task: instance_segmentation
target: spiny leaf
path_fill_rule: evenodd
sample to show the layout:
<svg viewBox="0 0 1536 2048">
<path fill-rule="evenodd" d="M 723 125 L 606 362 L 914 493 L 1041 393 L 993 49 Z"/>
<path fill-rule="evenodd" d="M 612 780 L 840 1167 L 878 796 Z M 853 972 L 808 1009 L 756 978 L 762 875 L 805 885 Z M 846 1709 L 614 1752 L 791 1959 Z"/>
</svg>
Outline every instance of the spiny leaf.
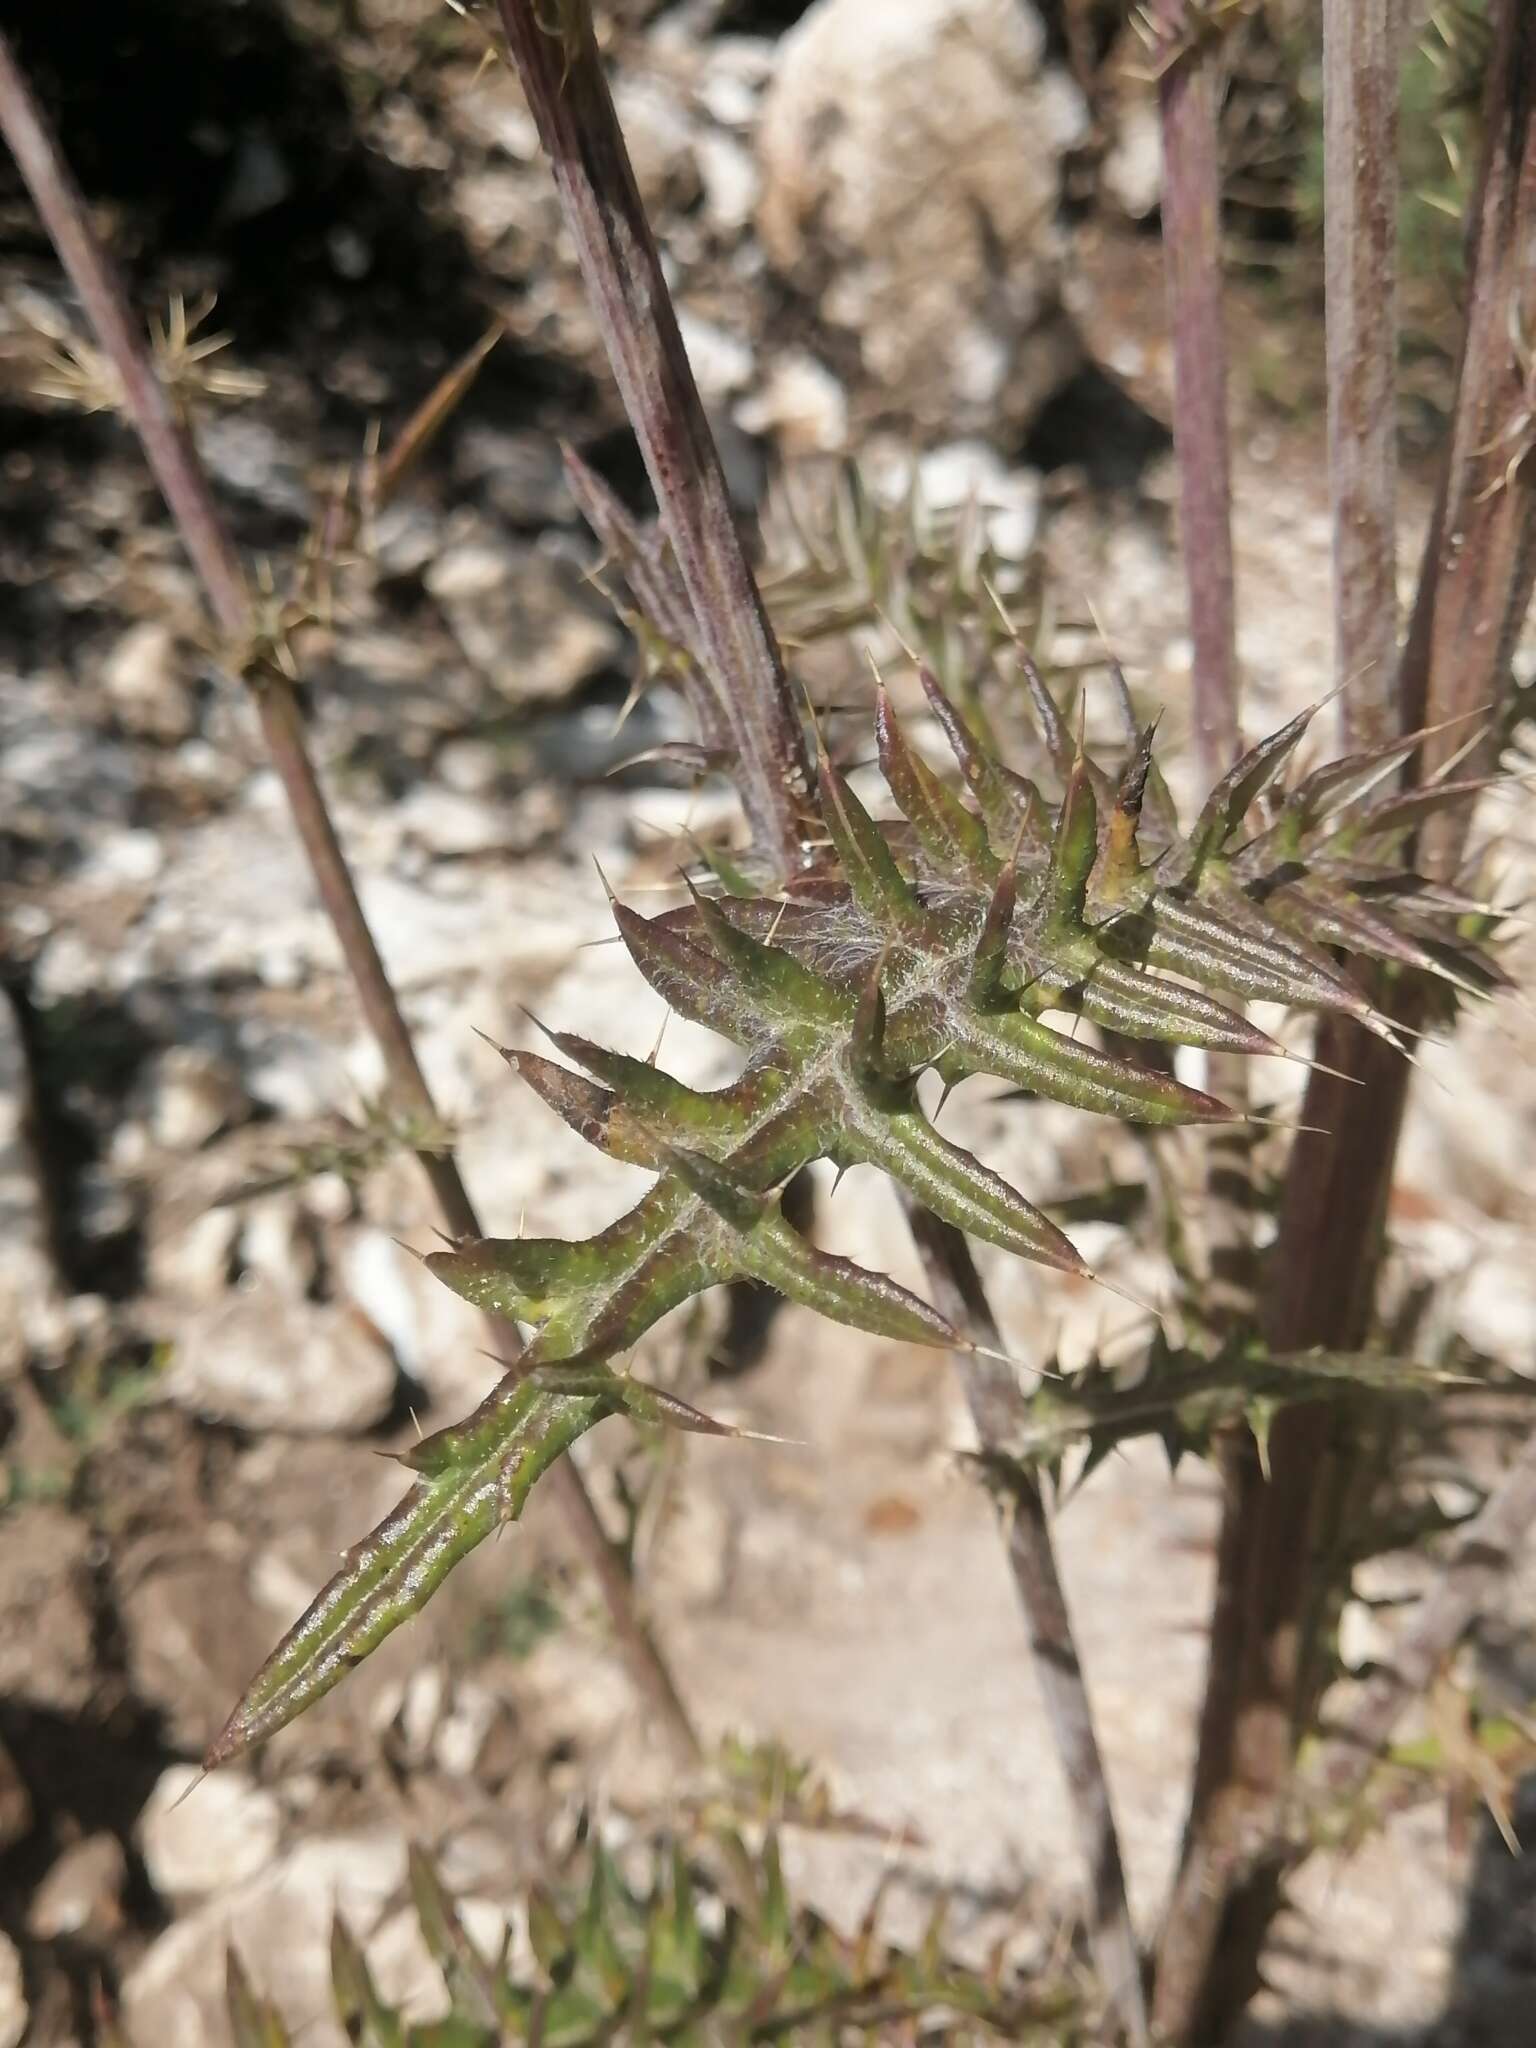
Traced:
<svg viewBox="0 0 1536 2048">
<path fill-rule="evenodd" d="M 742 1091 L 724 1090 L 701 1092 L 684 1085 L 656 1064 L 602 1047 L 574 1032 L 546 1032 L 558 1049 L 611 1088 L 628 1109 L 670 1135 L 694 1131 L 718 1138 L 746 1131 L 750 1123 L 750 1104 Z M 522 1072 L 524 1055 L 509 1055 L 510 1062 Z"/>
<path fill-rule="evenodd" d="M 674 1009 L 690 1020 L 731 1036 L 743 1023 L 743 1007 L 728 978 L 721 975 L 715 957 L 697 948 L 659 920 L 648 920 L 621 904 L 614 905 L 614 917 L 627 948 L 646 981 Z"/>
<path fill-rule="evenodd" d="M 760 942 L 738 926 L 716 902 L 690 889 L 694 911 L 718 957 L 731 969 L 740 991 L 781 1021 L 846 1028 L 852 1013 L 847 1000 L 827 979 L 811 972 L 781 948 Z M 738 1011 L 731 1037 L 742 1036 L 742 1019 Z"/>
<path fill-rule="evenodd" d="M 607 1411 L 600 1402 L 567 1398 L 505 1380 L 467 1420 L 417 1448 L 430 1468 L 375 1531 L 346 1553 L 342 1567 L 272 1653 L 210 1748 L 205 1762 L 212 1769 L 268 1739 L 329 1691 L 426 1602 L 452 1568 L 497 1527 L 517 1517 L 536 1479 Z"/>
<path fill-rule="evenodd" d="M 1322 845 L 1324 856 L 1335 859 L 1351 854 L 1362 845 L 1381 851 L 1378 841 L 1403 839 L 1429 818 L 1445 810 L 1467 808 L 1489 789 L 1507 787 L 1507 778 L 1498 775 L 1436 782 L 1404 793 L 1389 796 L 1346 816 Z"/>
<path fill-rule="evenodd" d="M 1094 922 L 1145 899 L 1138 836 L 1140 822 L 1153 763 L 1152 748 L 1156 727 L 1148 727 L 1136 734 L 1133 749 L 1120 778 L 1099 855 L 1089 879 L 1086 898 Z"/>
<path fill-rule="evenodd" d="M 559 1902 L 541 1885 L 524 1902 L 534 1967 L 519 1969 L 509 1935 L 496 1962 L 483 1961 L 467 1980 L 460 1968 L 457 1910 L 434 1877 L 423 1892 L 419 1867 L 413 1874 L 418 1920 L 449 1987 L 450 2009 L 444 2018 L 411 2026 L 379 1999 L 356 1939 L 339 1925 L 331 1940 L 338 2015 L 356 2048 L 504 2048 L 512 2042 L 543 2043 L 545 2048 L 612 2048 L 612 2044 L 776 2041 L 882 2043 L 940 2015 L 946 2024 L 961 2014 L 990 2038 L 1037 2041 L 1067 2048 L 1078 2042 L 1078 1999 L 1066 1981 L 1029 1980 L 1003 1993 L 995 1980 L 956 1967 L 936 1937 L 920 1954 L 907 1955 L 880 1940 L 872 1920 L 851 1940 L 797 1904 L 788 1889 L 772 1835 L 755 1855 L 725 1825 L 714 1826 L 708 1840 L 740 1875 L 746 1895 L 738 1906 L 713 1899 L 708 1935 L 680 1843 L 661 1850 L 665 1876 L 647 1894 L 631 1888 L 600 1840 L 588 1847 L 585 1894 L 577 1868 L 558 1881 Z M 296 2041 L 233 1965 L 228 2010 L 239 2042 L 287 2048 Z M 249 2025 L 271 2019 L 264 2031 L 252 2035 Z"/>
<path fill-rule="evenodd" d="M 650 628 L 673 652 L 672 671 L 686 694 L 704 746 L 721 757 L 730 758 L 735 748 L 731 723 L 720 698 L 719 679 L 711 674 L 685 584 L 661 530 L 639 527 L 609 486 L 568 447 L 564 452 L 566 475 L 577 503 L 608 553 L 617 563 Z"/>
<path fill-rule="evenodd" d="M 1275 1055 L 1282 1049 L 1267 1033 L 1196 988 L 1102 955 L 1090 958 L 1079 979 L 1060 979 L 1063 968 L 1052 969 L 1045 954 L 1020 948 L 1032 971 L 1029 980 L 1036 997 L 1076 1009 L 1087 1019 L 1124 1037 L 1255 1056 Z M 1076 949 L 1064 967 L 1067 974 L 1084 953 Z"/>
<path fill-rule="evenodd" d="M 888 693 L 882 685 L 876 698 L 876 730 L 881 770 L 895 800 L 930 855 L 945 869 L 986 873 L 992 860 L 985 824 L 964 807 L 905 740 Z"/>
<path fill-rule="evenodd" d="M 1056 825 L 1047 884 L 1050 930 L 1075 933 L 1083 928 L 1085 902 L 1089 878 L 1098 856 L 1097 806 L 1081 752 L 1072 764 L 1065 794 Z"/>
<path fill-rule="evenodd" d="M 968 1348 L 953 1327 L 926 1303 L 882 1274 L 871 1272 L 839 1256 L 816 1250 L 785 1220 L 776 1203 L 759 1203 L 749 1211 L 750 1198 L 715 1172 L 709 1162 L 679 1152 L 673 1162 L 716 1211 L 733 1235 L 744 1274 L 837 1321 L 900 1341 L 959 1349 Z"/>
<path fill-rule="evenodd" d="M 1074 1443 L 1087 1443 L 1092 1466 L 1117 1444 L 1139 1435 L 1160 1435 L 1174 1460 L 1186 1449 L 1204 1446 L 1217 1423 L 1237 1415 L 1261 1422 L 1283 1405 L 1355 1397 L 1363 1390 L 1399 1398 L 1421 1397 L 1458 1382 L 1456 1376 L 1414 1362 L 1374 1353 L 1307 1352 L 1271 1355 L 1252 1345 L 1229 1348 L 1213 1359 L 1171 1350 L 1154 1338 L 1148 1369 L 1134 1386 L 1122 1387 L 1110 1371 L 1093 1366 L 1067 1380 L 1044 1381 L 1030 1398 L 1028 1418 L 1007 1452 L 1025 1462 L 1051 1468 Z"/>
<path fill-rule="evenodd" d="M 1225 1104 L 1168 1076 L 1071 1040 L 1029 1016 L 1004 1014 L 958 1021 L 952 1051 L 939 1061 L 940 1071 L 985 1072 L 1009 1080 L 1032 1093 L 1129 1122 L 1166 1125 L 1233 1121 L 1235 1113 Z"/>
<path fill-rule="evenodd" d="M 493 1973 L 464 1928 L 434 1866 L 418 1846 L 412 1844 L 408 1859 L 408 1880 L 417 1920 L 425 1943 L 461 2016 L 493 2026 L 498 2018 Z"/>
<path fill-rule="evenodd" d="M 1010 963 L 1009 947 L 1017 900 L 1017 868 L 1011 861 L 999 871 L 976 942 L 967 983 L 967 997 L 983 1010 L 1001 1007 L 1006 1000 L 1005 975 Z"/>
<path fill-rule="evenodd" d="M 1213 789 L 1182 851 L 1166 860 L 1163 871 L 1168 883 L 1192 887 L 1209 860 L 1223 853 L 1261 790 L 1280 770 L 1299 743 L 1315 715 L 1316 707 L 1310 707 L 1246 752 Z"/>
<path fill-rule="evenodd" d="M 846 1126 L 837 1142 L 836 1157 L 848 1163 L 860 1161 L 881 1166 L 927 1208 L 956 1227 L 1021 1256 L 1075 1274 L 1087 1271 L 1071 1240 L 1004 1180 L 937 1131 L 914 1105 L 909 1111 L 871 1115 L 866 1122 Z"/>
<path fill-rule="evenodd" d="M 1128 962 L 1143 962 L 1241 997 L 1314 1010 L 1336 1010 L 1376 1029 L 1374 1014 L 1365 996 L 1322 956 L 1295 935 L 1284 933 L 1234 895 L 1224 897 L 1219 910 L 1173 891 L 1158 894 L 1147 909 L 1095 933 L 1100 946 Z"/>
<path fill-rule="evenodd" d="M 884 927 L 920 941 L 927 931 L 929 922 L 913 890 L 891 855 L 887 841 L 824 751 L 818 755 L 818 789 L 823 801 L 823 811 L 844 874 L 855 900 L 877 928 Z"/>
<path fill-rule="evenodd" d="M 1038 799 L 1031 786 L 1007 775 L 999 763 L 987 752 L 943 690 L 930 668 L 919 666 L 919 679 L 961 769 L 962 775 L 975 796 L 994 849 L 1000 851 L 1014 844 L 1023 828 L 1029 850 L 1042 855 L 1048 851 L 1049 840 Z"/>
<path fill-rule="evenodd" d="M 861 1086 L 872 1091 L 881 1090 L 901 1078 L 892 1074 L 888 1066 L 885 1050 L 886 1009 L 882 987 L 882 974 L 885 958 L 883 954 L 872 966 L 866 977 L 857 1002 L 849 1039 L 849 1064 L 854 1077 Z"/>
<path fill-rule="evenodd" d="M 1064 777 L 1070 776 L 1081 757 L 1081 750 L 1074 750 L 1059 708 L 1046 686 L 1037 665 L 1019 637 L 1014 634 L 1014 643 L 1040 735 L 1060 774 Z"/>
<path fill-rule="evenodd" d="M 713 1419 L 668 1390 L 637 1381 L 628 1374 L 615 1373 L 604 1365 L 585 1368 L 557 1364 L 536 1369 L 528 1376 L 535 1385 L 555 1393 L 600 1398 L 616 1409 L 621 1408 L 638 1421 L 689 1433 L 725 1438 L 751 1437 L 757 1434 Z"/>
</svg>

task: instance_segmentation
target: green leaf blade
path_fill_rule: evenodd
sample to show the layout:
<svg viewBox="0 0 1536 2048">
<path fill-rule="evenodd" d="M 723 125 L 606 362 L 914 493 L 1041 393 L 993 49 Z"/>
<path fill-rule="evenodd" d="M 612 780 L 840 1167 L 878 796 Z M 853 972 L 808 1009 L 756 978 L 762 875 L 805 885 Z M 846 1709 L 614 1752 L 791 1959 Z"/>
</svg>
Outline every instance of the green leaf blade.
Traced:
<svg viewBox="0 0 1536 2048">
<path fill-rule="evenodd" d="M 326 1585 L 262 1667 L 206 1754 L 204 1767 L 213 1769 L 264 1742 L 329 1692 L 403 1623 L 419 1612 L 450 1571 L 497 1527 L 517 1517 L 536 1479 L 607 1411 L 599 1401 L 566 1398 L 508 1380 L 495 1390 L 466 1422 L 443 1434 L 450 1447 L 431 1475 L 418 1480 L 376 1530 L 346 1553 L 342 1568 Z"/>
</svg>

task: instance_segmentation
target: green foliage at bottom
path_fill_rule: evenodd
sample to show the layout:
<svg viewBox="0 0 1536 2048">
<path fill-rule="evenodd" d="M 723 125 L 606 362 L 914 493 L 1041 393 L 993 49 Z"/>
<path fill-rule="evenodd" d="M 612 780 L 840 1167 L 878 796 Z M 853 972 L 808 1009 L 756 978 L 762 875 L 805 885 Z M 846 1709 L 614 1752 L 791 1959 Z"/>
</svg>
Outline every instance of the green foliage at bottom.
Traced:
<svg viewBox="0 0 1536 2048">
<path fill-rule="evenodd" d="M 428 2022 L 410 2023 L 381 1996 L 357 1938 L 338 1916 L 331 1937 L 332 1990 L 337 2019 L 356 2048 L 507 2048 L 535 2042 L 546 2048 L 598 2048 L 598 2044 L 839 2043 L 941 2037 L 948 2042 L 1006 2040 L 1069 2048 L 1092 2037 L 1072 1987 L 1008 1984 L 999 1973 L 967 1973 L 945 1959 L 940 1911 L 916 1952 L 896 1950 L 877 1938 L 874 1906 L 856 1936 L 843 1936 L 789 1898 L 774 1836 L 754 1858 L 734 1836 L 716 1841 L 736 1879 L 729 1904 L 676 1846 L 656 1859 L 661 1875 L 648 1891 L 629 1884 L 601 1844 L 589 1850 L 577 1882 L 557 1897 L 536 1886 L 525 1900 L 531 1962 L 518 1965 L 508 1936 L 495 1957 L 483 1953 L 464 1926 L 429 1859 L 413 1854 L 410 1889 L 424 1940 L 443 1978 L 449 2011 Z M 228 1969 L 228 2011 L 235 2048 L 292 2048 L 305 2032 L 259 1991 L 232 1949 Z M 118 2036 L 123 2048 L 151 2048 Z"/>
</svg>

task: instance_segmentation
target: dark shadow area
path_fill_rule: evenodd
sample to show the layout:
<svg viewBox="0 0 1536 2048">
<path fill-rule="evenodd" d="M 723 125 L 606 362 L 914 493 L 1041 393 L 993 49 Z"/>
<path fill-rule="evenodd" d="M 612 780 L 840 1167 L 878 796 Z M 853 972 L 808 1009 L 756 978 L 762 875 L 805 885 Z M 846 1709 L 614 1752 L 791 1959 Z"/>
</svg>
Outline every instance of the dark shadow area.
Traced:
<svg viewBox="0 0 1536 2048">
<path fill-rule="evenodd" d="M 56 2028 L 71 2028 L 83 2042 L 95 2038 L 92 2008 L 99 1988 L 117 1990 L 117 1929 L 84 1925 L 43 1940 L 28 1924 L 35 1891 L 66 1846 L 110 1836 L 122 1853 L 123 1882 L 120 1897 L 122 1917 L 136 1932 L 152 1936 L 169 1922 L 146 1872 L 136 1839 L 139 1816 L 161 1774 L 176 1758 L 166 1744 L 158 1715 L 126 1696 L 103 1704 L 100 1711 L 76 1717 L 10 1700 L 0 1702 L 0 1742 L 29 1794 L 33 1824 L 0 1861 L 0 1927 L 18 1948 L 33 2004 L 34 2038 L 42 2038 L 50 2020 Z"/>
<path fill-rule="evenodd" d="M 1047 474 L 1070 466 L 1083 473 L 1091 489 L 1102 494 L 1135 490 L 1149 466 L 1172 449 L 1172 433 L 1105 372 L 1090 362 L 1045 405 L 1016 454 L 1018 460 Z"/>
<path fill-rule="evenodd" d="M 738 33 L 775 36 L 794 26 L 808 11 L 810 0 L 726 0 L 720 18 L 721 24 Z"/>
<path fill-rule="evenodd" d="M 368 92 L 384 86 L 341 67 L 324 34 L 301 35 L 272 0 L 138 0 L 129 8 L 92 11 L 88 33 L 77 11 L 40 0 L 13 0 L 6 24 L 57 128 L 74 174 L 91 201 L 108 209 L 114 249 L 143 301 L 153 303 L 171 287 L 219 293 L 214 327 L 237 335 L 242 360 L 279 359 L 304 371 L 331 424 L 354 436 L 370 411 L 335 368 L 346 352 L 357 351 L 372 374 L 413 404 L 486 327 L 491 293 L 445 200 L 442 174 L 405 168 L 369 142 L 366 126 Z M 461 420 L 564 421 L 591 406 L 591 385 L 571 367 L 505 341 L 485 368 Z M 55 263 L 7 154 L 0 157 L 0 264 L 26 258 L 51 277 Z"/>
<path fill-rule="evenodd" d="M 275 7 L 224 0 L 138 0 L 129 8 L 92 10 L 88 27 L 77 10 L 39 0 L 22 0 L 7 10 L 9 30 L 55 122 L 77 178 L 91 198 L 118 211 L 118 253 L 135 271 L 214 255 L 222 312 L 248 348 L 290 345 L 307 331 L 341 332 L 359 318 L 411 311 L 412 331 L 453 329 L 457 306 L 473 280 L 470 260 L 459 236 L 431 215 L 430 180 L 403 169 L 363 144 L 345 80 L 329 62 L 323 40 L 301 40 Z M 0 171 L 0 190 L 14 192 L 16 175 L 8 160 Z"/>
</svg>

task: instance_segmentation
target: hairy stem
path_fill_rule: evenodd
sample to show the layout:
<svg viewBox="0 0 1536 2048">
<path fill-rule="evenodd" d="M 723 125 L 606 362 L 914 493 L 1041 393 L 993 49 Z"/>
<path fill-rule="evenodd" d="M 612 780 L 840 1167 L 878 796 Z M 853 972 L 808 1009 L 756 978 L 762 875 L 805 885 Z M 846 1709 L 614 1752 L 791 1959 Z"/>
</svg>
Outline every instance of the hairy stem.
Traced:
<svg viewBox="0 0 1536 2048">
<path fill-rule="evenodd" d="M 124 408 L 172 515 L 226 647 L 226 660 L 254 690 L 261 726 L 323 904 L 400 1104 L 435 1125 L 438 1121 L 409 1031 L 365 916 L 310 755 L 294 689 L 275 663 L 263 657 L 247 584 L 187 425 L 174 408 L 146 349 L 117 270 L 94 232 L 86 206 L 6 38 L 0 33 L 0 126 L 100 344 L 120 380 Z M 617 1638 L 636 1683 L 681 1755 L 697 1756 L 698 1743 L 674 1683 L 636 1609 L 633 1590 L 575 1468 L 567 1458 L 556 1469 L 555 1483 L 581 1549 L 599 1580 Z M 450 1152 L 418 1152 L 447 1229 L 455 1236 L 480 1234 L 476 1215 Z M 492 1325 L 495 1349 L 509 1366 L 516 1362 L 516 1327 L 496 1318 Z"/>
<path fill-rule="evenodd" d="M 1045 1502 L 1037 1481 L 1014 1461 L 1007 1462 L 1004 1516 L 1009 1561 L 1026 1619 L 1033 1660 L 1070 1799 L 1088 1879 L 1088 1940 L 1110 2006 L 1129 2041 L 1144 2045 L 1150 2038 L 1142 1975 L 1107 1779 L 1057 1562 Z M 995 1351 L 1002 1342 L 966 1239 L 960 1232 L 909 1202 L 908 1216 L 936 1305 L 949 1321 Z M 969 1352 L 955 1357 L 984 1457 L 1013 1441 L 1028 1407 L 1009 1368 Z"/>
<path fill-rule="evenodd" d="M 588 0 L 499 0 L 505 33 L 553 175 L 591 304 L 691 603 L 711 686 L 736 759 L 736 779 L 765 879 L 782 882 L 803 865 L 802 830 L 810 777 L 803 741 L 780 655 L 729 499 L 725 476 L 680 335 L 672 303 L 602 68 Z"/>
</svg>

